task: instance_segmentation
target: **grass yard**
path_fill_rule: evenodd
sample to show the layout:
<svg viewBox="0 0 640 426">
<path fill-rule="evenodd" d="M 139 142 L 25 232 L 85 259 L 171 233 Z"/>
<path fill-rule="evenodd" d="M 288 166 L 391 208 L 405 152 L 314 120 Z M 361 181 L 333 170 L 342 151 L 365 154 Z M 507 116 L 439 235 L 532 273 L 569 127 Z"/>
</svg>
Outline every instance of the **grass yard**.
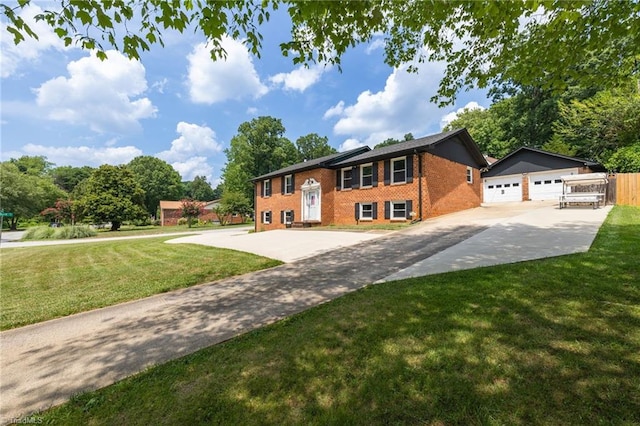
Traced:
<svg viewBox="0 0 640 426">
<path fill-rule="evenodd" d="M 463 425 L 500 424 L 519 425 L 542 424 L 639 424 L 640 416 L 640 208 L 615 207 L 606 221 L 590 252 L 544 260 L 437 275 L 371 286 L 283 321 L 157 367 L 96 392 L 76 396 L 69 403 L 41 414 L 45 423 L 68 424 L 400 424 Z"/>
<path fill-rule="evenodd" d="M 163 243 L 169 237 L 160 237 L 147 239 L 8 249 L 0 250 L 0 263 L 2 267 L 0 314 L 0 328 L 4 330 L 148 296 L 155 294 L 224 278 L 278 265 L 278 261 L 236 251 L 188 244 L 169 245 Z"/>
<path fill-rule="evenodd" d="M 98 230 L 98 234 L 93 238 L 106 238 L 128 236 L 153 235 L 169 233 L 186 232 L 196 232 L 204 230 L 225 229 L 229 227 L 248 227 L 253 226 L 253 222 L 248 222 L 244 224 L 229 224 L 222 227 L 218 224 L 209 223 L 200 225 L 194 224 L 191 229 L 186 225 L 164 226 L 155 226 L 151 225 L 147 226 L 138 226 L 124 225 L 117 231 L 113 232 L 108 229 L 102 229 Z"/>
</svg>

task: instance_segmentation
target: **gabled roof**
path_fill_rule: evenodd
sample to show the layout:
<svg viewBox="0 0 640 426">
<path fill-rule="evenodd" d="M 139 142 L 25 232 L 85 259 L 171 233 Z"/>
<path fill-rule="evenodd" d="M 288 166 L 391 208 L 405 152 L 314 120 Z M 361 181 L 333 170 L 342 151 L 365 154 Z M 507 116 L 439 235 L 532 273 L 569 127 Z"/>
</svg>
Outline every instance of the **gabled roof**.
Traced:
<svg viewBox="0 0 640 426">
<path fill-rule="evenodd" d="M 163 200 L 159 202 L 160 206 L 160 209 L 164 210 L 165 209 L 172 209 L 170 210 L 177 209 L 181 209 L 182 205 L 181 201 L 169 201 Z"/>
<path fill-rule="evenodd" d="M 550 152 L 535 148 L 527 147 L 521 147 L 490 165 L 488 171 L 483 173 L 483 177 L 488 177 L 505 175 L 509 174 L 526 173 L 545 170 L 551 170 L 559 168 L 578 167 L 588 167 L 595 171 L 605 171 L 605 168 L 599 163 L 589 160 Z M 548 163 L 548 167 L 535 167 L 528 161 L 521 161 L 520 165 L 518 158 L 531 157 L 532 155 L 541 158 L 549 158 L 543 162 Z"/>
<path fill-rule="evenodd" d="M 341 152 L 295 164 L 254 178 L 251 181 L 256 181 L 303 171 L 316 168 L 329 167 L 335 163 L 363 153 L 372 149 L 367 146 L 364 146 L 347 151 Z"/>
<path fill-rule="evenodd" d="M 375 149 L 350 158 L 342 161 L 333 163 L 333 166 L 338 167 L 353 165 L 370 161 L 374 161 L 406 155 L 416 152 L 423 152 L 432 150 L 438 145 L 444 142 L 449 141 L 455 138 L 459 138 L 463 143 L 479 167 L 487 167 L 488 165 L 484 157 L 466 129 L 458 129 L 428 136 Z"/>
</svg>

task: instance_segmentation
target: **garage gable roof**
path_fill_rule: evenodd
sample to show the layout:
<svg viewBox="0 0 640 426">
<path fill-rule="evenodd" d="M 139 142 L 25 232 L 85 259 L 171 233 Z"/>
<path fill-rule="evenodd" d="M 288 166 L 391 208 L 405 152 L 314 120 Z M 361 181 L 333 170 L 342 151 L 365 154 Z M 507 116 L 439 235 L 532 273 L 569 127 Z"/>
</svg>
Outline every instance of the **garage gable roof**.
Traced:
<svg viewBox="0 0 640 426">
<path fill-rule="evenodd" d="M 605 168 L 600 164 L 596 162 L 579 158 L 567 156 L 529 147 L 521 147 L 499 160 L 489 166 L 489 170 L 483 173 L 481 177 L 487 177 L 502 176 L 516 174 L 529 173 L 577 167 L 588 167 L 594 171 L 605 171 Z"/>
</svg>

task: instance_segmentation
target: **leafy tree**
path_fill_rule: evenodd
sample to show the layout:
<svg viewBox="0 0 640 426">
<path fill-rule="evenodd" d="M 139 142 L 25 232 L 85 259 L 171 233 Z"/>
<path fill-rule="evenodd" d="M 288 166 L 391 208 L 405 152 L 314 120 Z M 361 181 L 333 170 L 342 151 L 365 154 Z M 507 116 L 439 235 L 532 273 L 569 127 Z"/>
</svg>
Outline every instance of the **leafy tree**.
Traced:
<svg viewBox="0 0 640 426">
<path fill-rule="evenodd" d="M 50 170 L 54 163 L 47 161 L 46 157 L 42 156 L 23 156 L 17 159 L 10 159 L 9 161 L 17 166 L 20 172 L 31 175 L 38 176 L 44 176 Z"/>
<path fill-rule="evenodd" d="M 201 201 L 210 201 L 219 198 L 214 190 L 208 182 L 205 176 L 196 176 L 193 181 L 189 182 L 183 182 L 183 193 L 185 198 L 188 198 Z"/>
<path fill-rule="evenodd" d="M 69 224 L 75 224 L 75 208 L 73 200 L 63 199 L 56 200 L 55 207 L 50 207 L 42 211 L 40 215 L 54 219 L 58 222 Z"/>
<path fill-rule="evenodd" d="M 71 193 L 80 182 L 89 177 L 94 169 L 88 166 L 77 167 L 69 166 L 54 167 L 50 172 L 50 174 L 54 181 L 54 183 L 67 192 Z"/>
<path fill-rule="evenodd" d="M 145 192 L 145 206 L 150 216 L 154 216 L 158 209 L 160 200 L 178 200 L 181 195 L 181 178 L 179 173 L 168 163 L 158 158 L 151 156 L 138 156 L 130 161 L 127 166 L 135 175 L 139 184 Z"/>
<path fill-rule="evenodd" d="M 221 41 L 228 35 L 245 43 L 251 53 L 260 56 L 262 49 L 261 27 L 269 21 L 273 12 L 281 6 L 291 19 L 291 39 L 279 44 L 283 55 L 292 57 L 294 63 L 328 63 L 340 65 L 340 60 L 347 50 L 360 43 L 366 43 L 379 34 L 384 34 L 385 62 L 391 66 L 426 61 L 442 61 L 448 64 L 438 90 L 437 100 L 451 104 L 461 87 L 486 87 L 510 80 L 533 86 L 544 80 L 544 88 L 565 89 L 570 76 L 586 87 L 595 85 L 616 86 L 620 80 L 638 73 L 636 62 L 640 54 L 639 29 L 640 1 L 535 1 L 493 2 L 461 1 L 436 3 L 337 1 L 318 2 L 283 0 L 247 0 L 235 2 L 214 2 L 197 0 L 188 2 L 145 1 L 141 2 L 62 2 L 61 8 L 43 11 L 36 18 L 52 27 L 66 45 L 76 44 L 87 50 L 95 50 L 98 57 L 105 60 L 107 48 L 114 47 L 133 59 L 156 43 L 163 45 L 163 31 L 192 31 L 193 25 L 210 43 L 212 60 L 226 57 Z M 16 45 L 28 37 L 38 37 L 19 15 L 20 10 L 30 4 L 31 0 L 22 0 L 15 4 L 0 6 Z"/>
<path fill-rule="evenodd" d="M 373 148 L 380 148 L 386 146 L 392 145 L 406 141 L 409 141 L 414 139 L 414 137 L 412 133 L 408 133 L 404 135 L 403 140 L 393 139 L 395 138 L 389 138 L 382 142 L 374 146 L 376 147 Z"/>
<path fill-rule="evenodd" d="M 460 128 L 466 128 L 479 147 L 482 152 L 493 157 L 500 158 L 509 153 L 512 149 L 512 141 L 507 139 L 503 124 L 504 119 L 502 115 L 504 110 L 508 108 L 508 104 L 505 100 L 492 105 L 489 109 L 465 109 L 458 114 L 457 118 L 450 122 L 443 130 L 448 131 Z"/>
<path fill-rule="evenodd" d="M 224 191 L 224 187 L 223 183 L 219 183 L 213 190 L 212 196 L 211 200 L 217 200 L 222 198 Z"/>
<path fill-rule="evenodd" d="M 253 186 L 250 179 L 293 164 L 298 163 L 298 152 L 294 144 L 283 136 L 285 129 L 280 119 L 262 116 L 241 124 L 238 129 L 238 134 L 231 139 L 229 148 L 225 150 L 227 157 L 227 163 L 223 172 L 223 176 L 226 191 L 243 193 L 247 199 L 253 200 Z"/>
<path fill-rule="evenodd" d="M 86 186 L 81 197 L 77 201 L 79 213 L 84 217 L 98 223 L 111 222 L 111 231 L 118 231 L 123 221 L 143 219 L 146 215 L 144 204 L 144 191 L 140 186 L 133 172 L 126 166 L 103 165 L 93 171 L 91 175 L 86 181 Z"/>
<path fill-rule="evenodd" d="M 40 211 L 53 204 L 56 199 L 65 197 L 65 193 L 53 183 L 51 179 L 46 176 L 41 176 L 32 173 L 34 169 L 26 168 L 23 172 L 15 161 L 0 163 L 0 206 L 4 211 L 13 213 L 14 215 L 9 221 L 11 230 L 16 230 L 18 222 L 20 218 L 30 218 L 38 215 Z"/>
<path fill-rule="evenodd" d="M 243 224 L 247 215 L 251 214 L 253 210 L 251 206 L 251 202 L 244 194 L 236 192 L 225 192 L 221 200 L 222 211 L 227 214 L 239 214 L 242 218 Z"/>
<path fill-rule="evenodd" d="M 631 89 L 625 90 L 608 90 L 599 92 L 592 97 L 582 101 L 578 100 L 559 104 L 559 116 L 554 125 L 554 129 L 557 135 L 563 142 L 576 147 L 578 156 L 597 160 L 606 163 L 610 156 L 621 148 L 632 145 L 640 141 L 640 95 L 635 93 Z"/>
<path fill-rule="evenodd" d="M 577 148 L 568 144 L 560 139 L 556 134 L 551 140 L 542 146 L 541 148 L 546 151 L 550 152 L 564 155 L 569 156 L 576 156 L 577 152 Z"/>
<path fill-rule="evenodd" d="M 203 214 L 204 208 L 203 203 L 189 199 L 181 200 L 182 213 L 182 217 L 185 217 L 187 220 L 188 227 L 191 228 L 193 220 L 198 218 L 199 216 Z"/>
<path fill-rule="evenodd" d="M 612 155 L 605 164 L 608 169 L 615 172 L 624 173 L 640 173 L 640 142 L 633 145 L 621 148 Z"/>
<path fill-rule="evenodd" d="M 337 153 L 337 150 L 329 145 L 327 137 L 322 137 L 315 133 L 313 133 L 299 137 L 295 142 L 299 157 L 299 161 L 310 160 Z"/>
</svg>

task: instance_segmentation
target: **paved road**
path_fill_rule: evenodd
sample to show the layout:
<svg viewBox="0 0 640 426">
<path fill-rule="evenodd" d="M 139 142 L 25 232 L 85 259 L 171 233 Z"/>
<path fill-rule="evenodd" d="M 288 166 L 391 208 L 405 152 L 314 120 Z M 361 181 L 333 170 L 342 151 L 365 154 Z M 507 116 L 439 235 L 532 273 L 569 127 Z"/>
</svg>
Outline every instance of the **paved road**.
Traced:
<svg viewBox="0 0 640 426">
<path fill-rule="evenodd" d="M 5 422 L 16 416 L 62 403 L 75 393 L 105 386 L 154 364 L 158 364 L 225 340 L 244 332 L 304 310 L 400 272 L 483 233 L 486 229 L 499 225 L 527 212 L 520 205 L 510 208 L 478 209 L 424 222 L 419 226 L 347 247 L 338 248 L 275 268 L 156 296 L 1 333 L 1 420 Z M 535 208 L 539 215 L 545 215 L 554 207 L 529 204 L 526 209 Z M 556 230 L 551 226 L 539 230 L 551 234 Z M 601 223 L 602 210 L 594 221 Z M 306 234 L 289 233 L 300 239 Z"/>
</svg>

